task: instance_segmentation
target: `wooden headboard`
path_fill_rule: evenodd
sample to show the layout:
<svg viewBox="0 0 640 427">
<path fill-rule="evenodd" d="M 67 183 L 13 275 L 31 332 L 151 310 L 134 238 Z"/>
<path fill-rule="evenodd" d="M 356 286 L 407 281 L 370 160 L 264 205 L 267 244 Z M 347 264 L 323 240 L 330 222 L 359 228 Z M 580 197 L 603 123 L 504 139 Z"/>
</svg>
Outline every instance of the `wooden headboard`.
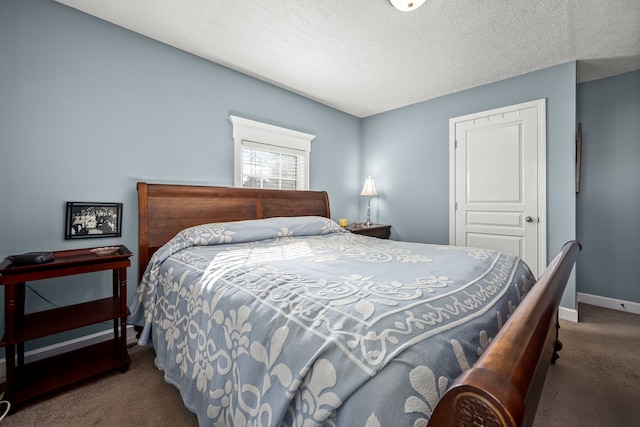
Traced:
<svg viewBox="0 0 640 427">
<path fill-rule="evenodd" d="M 180 231 L 191 226 L 209 223 L 292 216 L 321 216 L 330 218 L 330 210 L 328 194 L 324 191 L 300 191 L 253 189 L 229 187 L 155 184 L 137 182 L 139 221 L 139 280 L 142 276 L 148 262 L 157 249 L 167 242 Z"/>
</svg>

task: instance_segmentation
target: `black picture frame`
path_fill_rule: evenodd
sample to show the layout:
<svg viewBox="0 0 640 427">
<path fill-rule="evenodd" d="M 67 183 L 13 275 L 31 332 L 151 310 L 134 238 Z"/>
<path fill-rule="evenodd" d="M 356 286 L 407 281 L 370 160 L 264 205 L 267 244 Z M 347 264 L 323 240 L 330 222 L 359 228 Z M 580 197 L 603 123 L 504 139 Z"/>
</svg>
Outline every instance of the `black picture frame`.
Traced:
<svg viewBox="0 0 640 427">
<path fill-rule="evenodd" d="M 122 217 L 122 203 L 104 203 L 82 202 L 66 202 L 65 240 L 76 239 L 111 237 L 121 237 Z"/>
</svg>

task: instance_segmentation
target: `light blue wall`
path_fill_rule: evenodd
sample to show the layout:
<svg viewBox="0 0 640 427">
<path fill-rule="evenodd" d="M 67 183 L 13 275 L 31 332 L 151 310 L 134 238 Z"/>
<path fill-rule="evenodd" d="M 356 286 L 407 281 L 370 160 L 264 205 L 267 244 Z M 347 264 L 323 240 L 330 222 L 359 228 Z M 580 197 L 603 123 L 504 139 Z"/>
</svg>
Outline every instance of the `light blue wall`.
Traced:
<svg viewBox="0 0 640 427">
<path fill-rule="evenodd" d="M 328 190 L 333 217 L 357 217 L 360 185 L 361 122 L 357 118 L 186 53 L 48 0 L 1 0 L 0 10 L 0 259 L 10 254 L 38 250 L 61 250 L 79 247 L 123 244 L 137 252 L 137 181 L 233 185 L 233 156 L 232 127 L 227 118 L 232 114 L 316 135 L 311 151 L 310 182 L 312 189 Z M 122 238 L 65 241 L 63 237 L 65 201 L 124 202 Z M 30 284 L 54 304 L 64 305 L 97 297 L 110 289 L 108 279 L 98 278 L 99 286 L 87 286 L 76 281 L 36 282 Z M 27 310 L 50 308 L 49 304 L 27 291 Z M 128 272 L 130 300 L 135 289 L 137 273 L 135 257 Z"/>
<path fill-rule="evenodd" d="M 639 261 L 638 246 L 640 239 L 640 188 L 640 70 L 618 76 L 581 84 L 577 88 L 578 122 L 582 123 L 582 149 L 581 188 L 577 198 L 577 231 L 584 248 L 580 256 L 581 261 L 578 265 L 578 292 L 640 303 L 640 283 L 636 269 Z"/>
<path fill-rule="evenodd" d="M 333 218 L 346 217 L 352 221 L 365 219 L 366 200 L 358 196 L 366 175 L 374 175 L 380 196 L 372 201 L 374 221 L 393 224 L 393 238 L 412 241 L 448 243 L 448 120 L 452 117 L 540 98 L 547 98 L 549 246 L 550 253 L 575 236 L 575 196 L 573 192 L 573 144 L 575 120 L 575 62 L 425 102 L 361 120 L 76 11 L 49 0 L 1 0 L 0 5 L 0 239 L 0 257 L 25 251 L 67 249 L 89 245 L 125 244 L 135 252 L 137 245 L 137 206 L 135 185 L 137 181 L 231 185 L 233 181 L 231 126 L 226 117 L 232 114 L 314 134 L 311 159 L 311 188 L 329 191 Z M 65 201 L 124 202 L 123 237 L 119 239 L 63 240 Z M 77 281 L 36 282 L 31 285 L 58 306 L 98 297 L 109 291 L 108 276 L 95 278 L 98 290 Z M 28 292 L 28 310 L 49 309 L 48 304 Z M 135 257 L 129 272 L 129 300 L 133 294 L 137 271 Z M 573 309 L 575 297 L 562 304 Z"/>
<path fill-rule="evenodd" d="M 373 175 L 379 194 L 373 211 L 376 222 L 392 224 L 392 239 L 449 244 L 449 119 L 455 117 L 523 102 L 547 98 L 547 164 L 548 256 L 550 260 L 566 242 L 576 238 L 575 213 L 575 174 L 576 72 L 575 61 L 536 72 L 486 85 L 363 119 L 363 175 Z M 575 308 L 575 281 L 572 277 L 561 305 L 571 309 Z"/>
</svg>

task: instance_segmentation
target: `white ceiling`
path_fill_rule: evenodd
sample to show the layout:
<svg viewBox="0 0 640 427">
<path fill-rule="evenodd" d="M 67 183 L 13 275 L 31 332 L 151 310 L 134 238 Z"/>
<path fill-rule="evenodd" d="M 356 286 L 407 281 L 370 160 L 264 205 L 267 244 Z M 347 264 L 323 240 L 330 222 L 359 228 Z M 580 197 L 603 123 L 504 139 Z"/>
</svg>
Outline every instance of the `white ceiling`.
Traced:
<svg viewBox="0 0 640 427">
<path fill-rule="evenodd" d="M 640 69 L 640 0 L 430 0 L 413 12 L 399 12 L 383 0 L 55 0 L 102 19 L 359 117 L 367 116 L 574 60 L 578 61 L 578 82 L 584 82 Z"/>
</svg>

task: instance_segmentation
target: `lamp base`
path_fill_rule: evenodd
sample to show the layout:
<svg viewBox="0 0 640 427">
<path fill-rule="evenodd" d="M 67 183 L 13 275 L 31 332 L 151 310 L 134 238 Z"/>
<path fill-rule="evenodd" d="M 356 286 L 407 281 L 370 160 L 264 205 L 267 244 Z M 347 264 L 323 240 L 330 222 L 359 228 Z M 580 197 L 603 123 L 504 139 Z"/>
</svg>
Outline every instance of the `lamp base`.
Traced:
<svg viewBox="0 0 640 427">
<path fill-rule="evenodd" d="M 368 197 L 367 212 L 367 220 L 364 224 L 365 227 L 372 227 L 370 226 L 374 224 L 370 221 L 370 213 L 371 209 L 370 205 L 371 197 Z"/>
</svg>

